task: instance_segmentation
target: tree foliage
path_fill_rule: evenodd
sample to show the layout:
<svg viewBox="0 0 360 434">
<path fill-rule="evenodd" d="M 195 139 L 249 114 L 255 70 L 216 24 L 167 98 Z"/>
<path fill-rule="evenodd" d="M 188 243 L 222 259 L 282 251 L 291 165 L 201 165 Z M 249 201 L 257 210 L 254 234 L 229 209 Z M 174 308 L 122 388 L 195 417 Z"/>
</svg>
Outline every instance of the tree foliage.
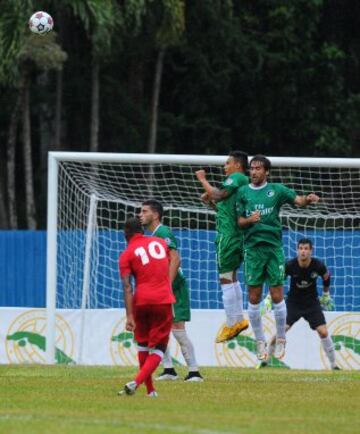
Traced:
<svg viewBox="0 0 360 434">
<path fill-rule="evenodd" d="M 14 120 L 13 111 L 21 83 L 24 65 L 31 65 L 29 76 L 31 136 L 35 177 L 36 199 L 42 212 L 41 222 L 45 221 L 44 186 L 38 180 L 39 153 L 53 148 L 53 142 L 43 138 L 54 134 L 55 100 L 61 101 L 61 149 L 87 151 L 90 147 L 94 115 L 98 117 L 96 130 L 98 151 L 146 152 L 150 125 L 155 123 L 157 131 L 156 148 L 158 152 L 222 154 L 235 147 L 252 153 L 261 152 L 270 155 L 356 156 L 360 154 L 360 4 L 349 0 L 204 0 L 72 0 L 35 2 L 37 7 L 46 10 L 55 17 L 55 32 L 44 38 L 29 34 L 27 23 L 35 4 L 32 0 L 2 0 L 0 22 L 0 90 L 2 97 L 2 110 L 0 114 L 0 142 L 8 143 L 9 130 L 12 138 L 9 143 L 20 140 L 13 127 Z M 155 74 L 162 49 L 162 73 L 158 96 L 154 99 Z M 55 71 L 63 67 L 61 96 Z M 26 227 L 21 202 L 17 202 L 21 225 Z M 90 110 L 93 96 L 97 96 L 97 110 Z M 2 146 L 3 161 L 11 154 Z M 0 175 L 1 189 L 5 189 L 6 179 Z M 45 69 L 47 79 L 40 79 Z M 0 203 L 1 210 L 8 204 Z M 154 106 L 158 113 L 154 119 Z M 44 136 L 44 124 L 48 130 Z"/>
</svg>

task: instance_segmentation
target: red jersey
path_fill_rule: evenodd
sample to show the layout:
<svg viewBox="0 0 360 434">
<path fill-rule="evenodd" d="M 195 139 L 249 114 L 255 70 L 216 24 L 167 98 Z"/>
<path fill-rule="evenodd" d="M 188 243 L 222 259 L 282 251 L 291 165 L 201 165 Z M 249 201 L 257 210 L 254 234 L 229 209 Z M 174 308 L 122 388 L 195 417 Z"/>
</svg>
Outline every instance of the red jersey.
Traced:
<svg viewBox="0 0 360 434">
<path fill-rule="evenodd" d="M 134 276 L 136 282 L 135 286 L 134 305 L 159 304 L 168 304 L 176 302 L 173 294 L 169 277 L 169 261 L 170 259 L 169 248 L 164 240 L 157 237 L 148 237 L 141 234 L 136 234 L 131 238 L 127 247 L 120 256 L 119 263 L 120 273 L 122 277 L 129 275 Z"/>
</svg>

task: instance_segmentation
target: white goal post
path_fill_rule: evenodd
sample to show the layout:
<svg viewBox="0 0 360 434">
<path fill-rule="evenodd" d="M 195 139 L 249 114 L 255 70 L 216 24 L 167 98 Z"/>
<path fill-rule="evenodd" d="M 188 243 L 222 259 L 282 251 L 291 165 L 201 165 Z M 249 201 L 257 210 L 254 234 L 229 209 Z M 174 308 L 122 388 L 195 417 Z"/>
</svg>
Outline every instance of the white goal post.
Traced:
<svg viewBox="0 0 360 434">
<path fill-rule="evenodd" d="M 50 152 L 48 162 L 47 270 L 47 312 L 46 357 L 48 363 L 54 363 L 56 342 L 56 313 L 58 309 L 78 309 L 83 313 L 88 309 L 118 308 L 122 306 L 122 297 L 117 260 L 119 253 L 125 246 L 122 229 L 125 218 L 137 213 L 143 200 L 155 198 L 162 202 L 165 210 L 164 223 L 172 227 L 179 242 L 183 270 L 189 281 L 192 308 L 201 309 L 222 309 L 222 304 L 217 279 L 214 243 L 215 233 L 214 211 L 206 208 L 199 200 L 202 189 L 194 174 L 195 169 L 206 168 L 209 181 L 219 186 L 224 177 L 222 168 L 228 156 L 132 154 L 61 152 Z M 322 197 L 318 205 L 303 209 L 285 206 L 281 213 L 284 231 L 283 239 L 286 257 L 295 255 L 297 239 L 307 236 L 314 242 L 315 254 L 326 262 L 333 276 L 332 288 L 336 309 L 342 311 L 360 310 L 360 159 L 297 158 L 293 157 L 269 157 L 272 163 L 271 182 L 281 182 L 300 193 L 317 192 Z M 82 318 L 79 343 L 77 363 L 81 363 L 82 343 L 85 322 Z M 245 308 L 248 303 L 245 293 Z M 239 279 L 243 282 L 241 270 Z"/>
</svg>

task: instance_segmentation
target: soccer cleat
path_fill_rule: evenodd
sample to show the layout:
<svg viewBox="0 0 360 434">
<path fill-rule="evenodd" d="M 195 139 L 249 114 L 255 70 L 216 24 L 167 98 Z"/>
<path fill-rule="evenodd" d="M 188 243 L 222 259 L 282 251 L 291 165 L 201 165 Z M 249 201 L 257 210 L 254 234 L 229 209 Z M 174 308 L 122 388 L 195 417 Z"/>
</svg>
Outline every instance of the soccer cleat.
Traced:
<svg viewBox="0 0 360 434">
<path fill-rule="evenodd" d="M 282 359 L 284 357 L 285 353 L 286 339 L 282 338 L 276 338 L 274 354 L 274 357 L 278 359 Z"/>
<path fill-rule="evenodd" d="M 334 370 L 341 370 L 341 368 L 336 365 L 330 369 Z"/>
<path fill-rule="evenodd" d="M 174 368 L 165 368 L 163 372 L 157 377 L 156 378 L 157 381 L 173 381 L 178 379 L 178 376 Z"/>
<path fill-rule="evenodd" d="M 186 377 L 184 379 L 185 382 L 203 382 L 204 380 L 199 371 L 190 371 Z"/>
<path fill-rule="evenodd" d="M 221 343 L 230 340 L 234 338 L 243 331 L 247 329 L 249 326 L 249 321 L 245 319 L 235 323 L 233 326 L 224 326 L 218 335 L 216 339 L 216 343 Z"/>
<path fill-rule="evenodd" d="M 266 361 L 261 361 L 261 362 L 257 364 L 256 369 L 260 369 L 268 367 L 268 362 Z"/>
<path fill-rule="evenodd" d="M 256 343 L 256 353 L 258 360 L 262 361 L 266 361 L 268 357 L 267 349 L 267 345 L 265 341 L 259 340 L 257 340 Z"/>
<path fill-rule="evenodd" d="M 158 396 L 158 395 L 156 391 L 155 390 L 149 393 L 148 394 L 147 396 L 153 398 L 159 397 Z"/>
<path fill-rule="evenodd" d="M 137 385 L 135 381 L 131 381 L 125 385 L 123 390 L 119 391 L 118 394 L 119 396 L 126 395 L 134 395 L 137 387 Z"/>
</svg>

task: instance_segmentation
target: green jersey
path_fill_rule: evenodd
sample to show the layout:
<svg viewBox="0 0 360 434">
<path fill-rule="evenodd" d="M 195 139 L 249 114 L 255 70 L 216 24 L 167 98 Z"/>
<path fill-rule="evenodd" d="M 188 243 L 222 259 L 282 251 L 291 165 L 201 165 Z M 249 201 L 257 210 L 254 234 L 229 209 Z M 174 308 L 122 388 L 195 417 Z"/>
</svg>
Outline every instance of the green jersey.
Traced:
<svg viewBox="0 0 360 434">
<path fill-rule="evenodd" d="M 260 211 L 261 216 L 259 221 L 252 224 L 244 230 L 244 248 L 253 247 L 260 244 L 282 247 L 282 229 L 279 215 L 281 206 L 286 203 L 293 204 L 296 196 L 296 192 L 281 184 L 273 183 L 267 183 L 259 187 L 255 187 L 251 185 L 241 187 L 238 191 L 236 199 L 237 217 L 250 217 L 254 211 Z"/>
<path fill-rule="evenodd" d="M 170 228 L 164 225 L 160 224 L 154 231 L 151 236 L 155 236 L 161 238 L 165 240 L 169 248 L 172 249 L 177 250 L 177 241 Z M 177 285 L 182 285 L 186 279 L 182 273 L 181 269 L 179 267 L 179 269 L 173 283 L 174 290 L 179 286 Z"/>
<path fill-rule="evenodd" d="M 229 192 L 229 196 L 215 204 L 217 209 L 216 218 L 216 227 L 218 234 L 228 237 L 238 236 L 242 234 L 242 231 L 237 224 L 236 203 L 236 194 L 235 194 L 239 187 L 243 186 L 248 184 L 248 177 L 240 172 L 234 172 L 223 181 L 221 188 Z"/>
</svg>

